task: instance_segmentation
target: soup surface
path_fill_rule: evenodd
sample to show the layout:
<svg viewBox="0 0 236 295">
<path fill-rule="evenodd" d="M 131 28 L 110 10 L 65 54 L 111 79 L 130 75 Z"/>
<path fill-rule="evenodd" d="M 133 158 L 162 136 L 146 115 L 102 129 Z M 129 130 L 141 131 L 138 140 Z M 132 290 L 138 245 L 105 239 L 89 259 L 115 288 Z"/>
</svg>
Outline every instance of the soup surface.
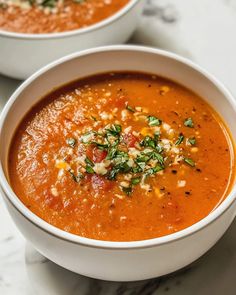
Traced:
<svg viewBox="0 0 236 295">
<path fill-rule="evenodd" d="M 117 12 L 129 2 L 129 0 L 36 0 L 0 0 L 0 29 L 14 32 L 39 34 L 40 33 L 53 33 L 73 30 L 85 27 L 101 21 Z"/>
<path fill-rule="evenodd" d="M 47 222 L 63 230 L 85 237 L 96 239 L 114 241 L 134 241 L 164 236 L 181 230 L 197 222 L 209 214 L 225 197 L 229 191 L 234 180 L 234 157 L 232 143 L 226 127 L 219 116 L 205 101 L 189 90 L 171 81 L 155 76 L 139 73 L 112 73 L 87 78 L 63 87 L 48 95 L 30 111 L 18 128 L 13 139 L 9 155 L 9 166 L 10 180 L 16 194 L 29 209 Z"/>
</svg>

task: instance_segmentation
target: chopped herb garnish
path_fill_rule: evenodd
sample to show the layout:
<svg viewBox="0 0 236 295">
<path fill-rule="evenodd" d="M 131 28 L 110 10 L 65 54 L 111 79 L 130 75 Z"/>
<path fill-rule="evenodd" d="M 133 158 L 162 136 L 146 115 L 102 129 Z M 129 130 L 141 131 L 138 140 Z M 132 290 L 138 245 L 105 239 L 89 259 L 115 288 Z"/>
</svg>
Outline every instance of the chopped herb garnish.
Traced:
<svg viewBox="0 0 236 295">
<path fill-rule="evenodd" d="M 184 158 L 184 162 L 191 166 L 191 167 L 195 167 L 195 162 L 190 158 Z"/>
<path fill-rule="evenodd" d="M 155 148 L 157 143 L 156 140 L 149 136 L 145 136 L 144 138 L 140 143 L 141 146 L 146 147 L 150 147 Z"/>
<path fill-rule="evenodd" d="M 85 167 L 87 173 L 91 174 L 95 173 L 94 172 L 93 168 L 89 165 L 86 165 L 86 169 Z"/>
<path fill-rule="evenodd" d="M 128 161 L 129 159 L 128 153 L 126 152 L 117 150 L 116 155 L 116 160 L 118 160 L 120 162 Z"/>
<path fill-rule="evenodd" d="M 139 166 L 132 168 L 134 169 L 132 169 L 134 173 L 143 172 L 146 166 L 146 162 L 137 162 L 137 165 Z"/>
<path fill-rule="evenodd" d="M 145 175 L 146 177 L 157 173 L 158 172 L 163 170 L 163 167 L 162 167 L 158 165 L 157 165 L 153 168 L 151 168 L 145 171 Z"/>
<path fill-rule="evenodd" d="M 135 177 L 137 178 L 133 178 L 131 181 L 131 184 L 134 185 L 136 185 L 140 183 L 141 182 L 141 178 L 139 177 Z"/>
<path fill-rule="evenodd" d="M 97 141 L 92 141 L 91 144 L 95 145 L 99 148 L 97 149 L 103 150 L 107 150 L 109 146 L 108 144 L 104 144 L 96 142 Z"/>
<path fill-rule="evenodd" d="M 115 158 L 117 151 L 117 147 L 111 147 L 108 151 L 107 157 L 106 158 L 107 160 L 111 160 Z"/>
<path fill-rule="evenodd" d="M 74 148 L 76 144 L 76 139 L 72 138 L 68 138 L 67 137 L 66 142 L 70 147 Z"/>
<path fill-rule="evenodd" d="M 133 113 L 135 113 L 135 109 L 128 105 L 126 107 L 127 110 Z"/>
<path fill-rule="evenodd" d="M 90 174 L 93 174 L 94 172 L 93 168 L 91 167 L 94 167 L 94 163 L 87 157 L 85 159 L 85 163 L 87 164 L 85 170 L 86 168 L 86 172 Z"/>
<path fill-rule="evenodd" d="M 175 145 L 179 145 L 183 142 L 184 138 L 183 134 L 180 134 L 176 142 L 175 141 Z"/>
<path fill-rule="evenodd" d="M 112 124 L 114 125 L 111 125 L 111 127 L 106 129 L 107 135 L 117 136 L 121 133 L 122 129 L 121 125 L 116 124 Z"/>
<path fill-rule="evenodd" d="M 57 0 L 44 0 L 40 5 L 44 7 L 54 8 L 56 6 Z"/>
<path fill-rule="evenodd" d="M 196 139 L 197 138 L 193 137 L 188 139 L 188 143 L 191 145 L 195 145 L 196 143 Z"/>
<path fill-rule="evenodd" d="M 149 161 L 150 159 L 150 155 L 147 155 L 143 153 L 141 153 L 141 154 L 137 156 L 136 161 L 138 163 L 144 162 L 145 163 Z"/>
<path fill-rule="evenodd" d="M 185 118 L 184 125 L 187 127 L 193 128 L 194 126 L 194 124 L 192 118 L 187 118 L 186 120 Z"/>
<path fill-rule="evenodd" d="M 131 186 L 129 187 L 121 187 L 122 191 L 128 196 L 130 196 L 132 192 L 132 187 Z"/>
<path fill-rule="evenodd" d="M 108 173 L 107 175 L 107 179 L 111 180 L 115 180 L 118 173 L 126 173 L 130 172 L 131 168 L 127 163 L 128 162 L 122 162 L 114 166 L 113 167 Z"/>
<path fill-rule="evenodd" d="M 97 118 L 91 115 L 91 119 L 95 121 L 96 123 L 97 119 Z"/>
<path fill-rule="evenodd" d="M 162 155 L 158 153 L 154 152 L 153 152 L 151 156 L 152 158 L 158 160 L 158 161 L 161 165 L 163 168 L 164 163 L 164 159 Z"/>
<path fill-rule="evenodd" d="M 94 164 L 87 156 L 85 159 L 85 163 L 93 167 L 94 165 Z"/>
<path fill-rule="evenodd" d="M 154 134 L 154 140 L 157 141 L 159 140 L 160 136 L 160 132 L 156 131 Z"/>
<path fill-rule="evenodd" d="M 77 177 L 71 169 L 68 170 L 68 171 L 70 174 L 73 180 L 78 183 L 80 180 L 84 178 L 84 175 L 81 173 L 77 174 L 79 175 Z"/>
<path fill-rule="evenodd" d="M 122 126 L 119 124 L 110 124 L 98 131 L 92 130 L 82 135 L 78 144 L 84 144 L 85 149 L 90 148 L 103 150 L 101 160 L 101 166 L 95 165 L 92 158 L 86 157 L 80 165 L 85 168 L 85 173 L 101 175 L 112 181 L 121 181 L 120 185 L 120 189 L 128 196 L 132 193 L 136 186 L 145 182 L 147 178 L 165 169 L 166 165 L 171 166 L 173 155 L 170 154 L 171 150 L 168 146 L 173 146 L 174 143 L 177 146 L 184 142 L 185 137 L 181 132 L 178 136 L 177 140 L 168 137 L 168 132 L 164 134 L 167 138 L 166 141 L 171 143 L 166 145 L 164 139 L 160 131 L 150 133 L 150 128 L 147 136 L 143 136 L 135 146 L 130 146 L 126 142 L 125 135 L 122 131 Z M 159 118 L 152 116 L 147 116 L 146 118 L 150 127 L 159 126 L 163 123 Z M 76 176 L 72 170 L 68 170 L 75 182 L 79 182 L 84 176 L 82 173 Z M 190 158 L 186 158 L 181 155 L 183 162 L 194 168 L 196 163 Z M 187 118 L 183 123 L 187 127 L 193 128 L 194 124 L 192 118 Z M 69 137 L 66 141 L 69 146 L 74 147 L 77 143 L 76 139 Z M 196 144 L 195 137 L 186 138 L 186 144 L 191 146 Z M 135 109 L 128 105 L 125 108 L 131 112 L 135 112 Z M 128 180 L 127 185 L 122 186 L 122 179 Z M 89 119 L 97 121 L 96 117 L 90 115 Z M 170 173 L 177 174 L 178 170 L 172 169 Z M 141 185 L 142 189 L 149 190 L 148 188 Z M 140 136 L 143 135 L 141 131 Z M 128 177 L 125 176 L 129 173 Z M 176 162 L 180 163 L 180 160 Z"/>
<path fill-rule="evenodd" d="M 148 116 L 147 119 L 149 123 L 149 126 L 153 127 L 154 126 L 160 126 L 162 122 L 161 120 L 153 116 Z"/>
</svg>

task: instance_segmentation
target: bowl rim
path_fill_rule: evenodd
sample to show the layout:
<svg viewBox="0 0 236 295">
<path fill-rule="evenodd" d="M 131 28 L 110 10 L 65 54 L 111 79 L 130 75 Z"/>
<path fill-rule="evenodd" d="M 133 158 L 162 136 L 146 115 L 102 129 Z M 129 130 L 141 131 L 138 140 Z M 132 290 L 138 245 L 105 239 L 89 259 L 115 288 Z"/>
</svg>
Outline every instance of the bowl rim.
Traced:
<svg viewBox="0 0 236 295">
<path fill-rule="evenodd" d="M 127 3 L 120 9 L 116 12 L 110 16 L 98 22 L 83 28 L 61 32 L 55 33 L 45 33 L 35 34 L 29 33 L 31 34 L 24 33 L 14 32 L 3 30 L 0 29 L 0 37 L 13 38 L 17 39 L 30 40 L 37 40 L 58 39 L 63 38 L 72 37 L 76 35 L 81 35 L 92 32 L 96 31 L 113 23 L 125 15 L 139 2 L 144 1 L 142 0 L 129 0 L 129 2 Z"/>
<path fill-rule="evenodd" d="M 16 195 L 8 182 L 4 172 L 1 159 L 0 166 L 0 187 L 7 199 L 17 211 L 29 221 L 43 231 L 59 239 L 75 244 L 92 248 L 128 250 L 155 247 L 181 240 L 198 232 L 219 218 L 223 213 L 229 209 L 236 199 L 236 182 L 229 194 L 221 204 L 207 216 L 198 222 L 182 230 L 172 234 L 156 238 L 145 240 L 125 242 L 118 242 L 90 239 L 66 232 L 48 223 L 29 210 L 20 200 Z M 103 52 L 104 53 L 111 51 L 121 51 L 136 52 L 159 55 L 182 63 L 203 75 L 208 80 L 216 86 L 223 95 L 226 100 L 230 103 L 236 115 L 236 101 L 227 88 L 211 74 L 191 61 L 174 53 L 150 47 L 130 45 L 113 45 L 111 46 L 106 46 L 89 49 L 74 53 L 61 58 L 45 66 L 30 77 L 17 88 L 4 107 L 0 116 L 0 139 L 1 139 L 3 127 L 5 121 L 14 103 L 25 88 L 38 78 L 53 68 L 63 64 L 74 59 Z"/>
</svg>

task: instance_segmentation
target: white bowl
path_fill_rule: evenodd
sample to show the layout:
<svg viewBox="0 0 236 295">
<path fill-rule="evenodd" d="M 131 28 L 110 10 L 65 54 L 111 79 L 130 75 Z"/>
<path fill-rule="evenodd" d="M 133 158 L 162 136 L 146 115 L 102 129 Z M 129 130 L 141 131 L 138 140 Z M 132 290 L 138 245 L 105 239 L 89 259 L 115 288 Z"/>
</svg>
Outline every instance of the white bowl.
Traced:
<svg viewBox="0 0 236 295">
<path fill-rule="evenodd" d="M 56 263 L 70 270 L 87 276 L 106 280 L 121 281 L 141 280 L 159 276 L 175 271 L 187 265 L 197 259 L 213 246 L 224 233 L 234 219 L 236 210 L 236 189 L 235 185 L 229 195 L 217 208 L 201 221 L 179 232 L 163 237 L 147 240 L 132 242 L 113 242 L 88 239 L 65 232 L 45 222 L 30 211 L 17 197 L 8 182 L 7 161 L 9 146 L 14 132 L 22 118 L 40 98 L 49 92 L 54 88 L 76 79 L 98 73 L 110 71 L 141 71 L 160 75 L 174 80 L 186 86 L 203 97 L 220 113 L 229 127 L 235 141 L 236 135 L 236 104 L 232 96 L 222 84 L 205 71 L 190 61 L 171 53 L 155 49 L 135 46 L 121 46 L 97 48 L 74 54 L 63 58 L 45 67 L 33 75 L 17 89 L 8 102 L 1 115 L 0 122 L 0 183 L 5 201 L 9 211 L 18 228 L 40 253 Z"/>
<path fill-rule="evenodd" d="M 37 70 L 56 59 L 77 51 L 99 46 L 123 43 L 127 41 L 134 31 L 137 26 L 139 18 L 141 15 L 145 0 L 130 0 L 122 9 L 110 17 L 102 21 L 88 27 L 76 30 L 58 33 L 38 34 L 27 34 L 4 31 L 0 29 L 0 73 L 13 78 L 22 79 L 26 79 Z"/>
</svg>

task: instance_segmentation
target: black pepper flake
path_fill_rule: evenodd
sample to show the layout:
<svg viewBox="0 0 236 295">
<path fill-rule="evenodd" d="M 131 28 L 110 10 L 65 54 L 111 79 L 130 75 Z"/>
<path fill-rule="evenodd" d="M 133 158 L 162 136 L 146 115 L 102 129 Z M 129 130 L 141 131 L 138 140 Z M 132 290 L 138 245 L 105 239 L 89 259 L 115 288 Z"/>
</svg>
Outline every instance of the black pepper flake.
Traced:
<svg viewBox="0 0 236 295">
<path fill-rule="evenodd" d="M 186 196 L 187 195 L 190 195 L 192 193 L 188 191 L 185 191 Z"/>
<path fill-rule="evenodd" d="M 201 173 L 203 171 L 199 168 L 197 168 L 196 171 Z"/>
<path fill-rule="evenodd" d="M 174 174 L 177 174 L 177 170 L 172 170 L 170 171 Z"/>
</svg>

